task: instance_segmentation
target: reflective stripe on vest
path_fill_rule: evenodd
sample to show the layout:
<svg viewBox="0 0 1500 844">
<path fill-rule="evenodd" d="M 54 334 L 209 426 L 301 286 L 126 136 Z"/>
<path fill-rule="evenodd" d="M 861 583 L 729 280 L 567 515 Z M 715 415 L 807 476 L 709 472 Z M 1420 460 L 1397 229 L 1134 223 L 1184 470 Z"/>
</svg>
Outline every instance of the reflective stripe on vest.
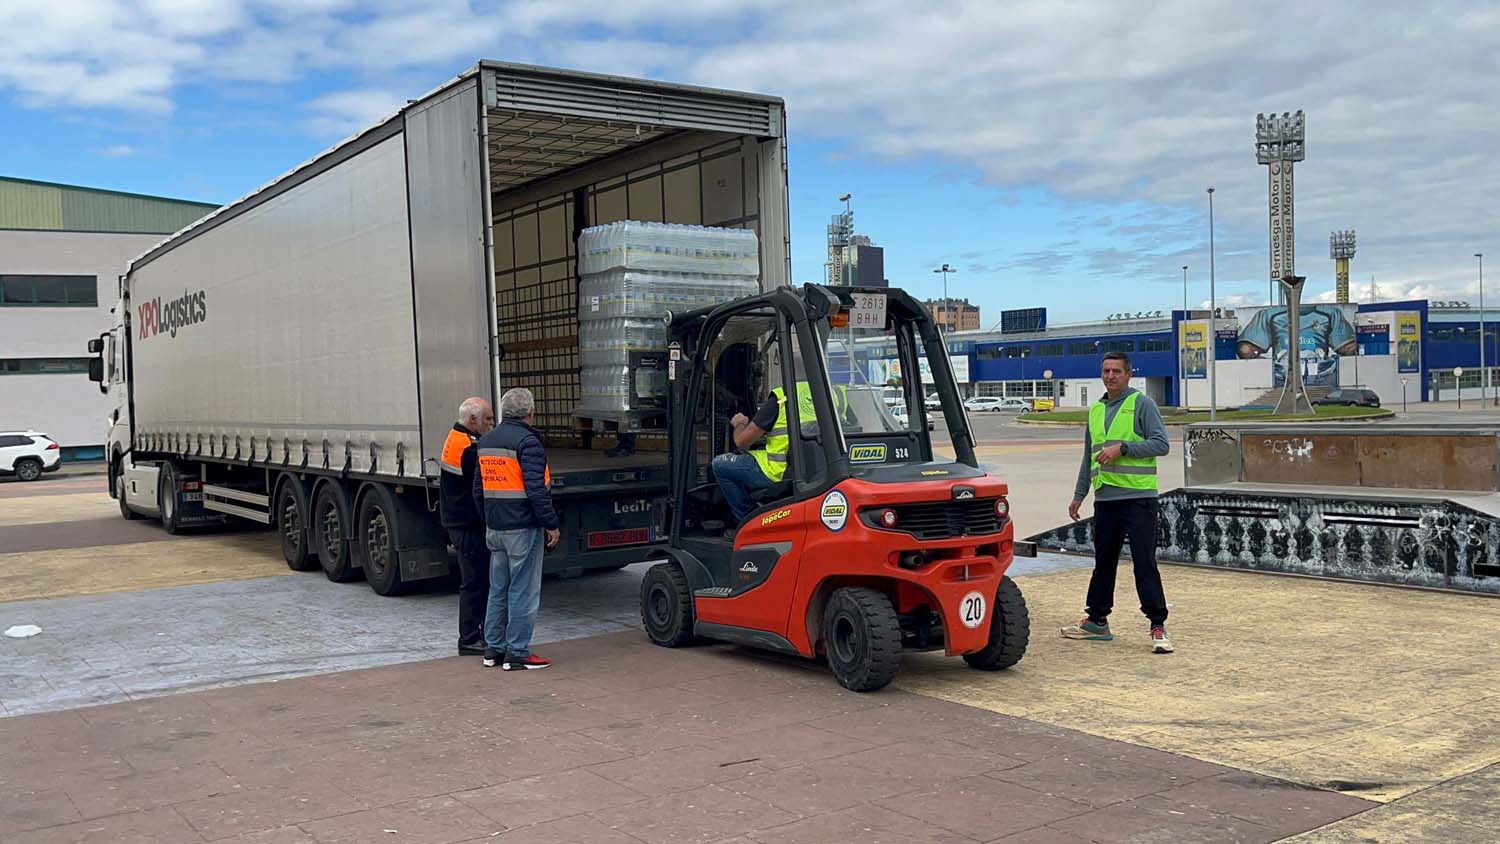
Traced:
<svg viewBox="0 0 1500 844">
<path fill-rule="evenodd" d="M 475 438 L 468 434 L 451 429 L 443 446 L 441 458 L 441 470 L 447 472 L 462 476 L 462 453 L 475 442 Z"/>
<path fill-rule="evenodd" d="M 501 448 L 481 448 L 478 455 L 478 465 L 484 497 L 488 499 L 509 499 L 518 500 L 527 498 L 523 472 L 516 450 Z M 550 467 L 544 467 L 544 483 L 550 487 Z"/>
<path fill-rule="evenodd" d="M 1140 393 L 1132 393 L 1124 401 L 1106 429 L 1105 422 L 1107 408 L 1104 401 L 1096 402 L 1090 409 L 1089 417 L 1091 481 L 1092 488 L 1096 490 L 1106 484 L 1120 488 L 1154 490 L 1158 488 L 1156 458 L 1120 455 L 1114 462 L 1101 466 L 1098 461 L 1098 453 L 1109 444 L 1140 442 L 1145 440 L 1135 431 L 1135 408 Z"/>
</svg>

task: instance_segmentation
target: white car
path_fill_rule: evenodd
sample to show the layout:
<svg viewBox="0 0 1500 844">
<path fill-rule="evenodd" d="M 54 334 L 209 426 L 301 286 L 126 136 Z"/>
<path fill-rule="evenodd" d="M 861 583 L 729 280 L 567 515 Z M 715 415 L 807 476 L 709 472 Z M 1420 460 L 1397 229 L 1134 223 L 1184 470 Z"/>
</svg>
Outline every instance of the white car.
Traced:
<svg viewBox="0 0 1500 844">
<path fill-rule="evenodd" d="M 936 392 L 927 396 L 925 400 L 925 405 L 928 410 L 941 410 L 941 401 L 939 396 Z"/>
<path fill-rule="evenodd" d="M 909 425 L 909 415 L 907 409 L 904 405 L 899 405 L 891 408 L 891 414 L 899 424 L 905 425 Z M 934 421 L 930 416 L 927 421 L 927 427 L 929 431 L 934 430 Z"/>
<path fill-rule="evenodd" d="M 21 481 L 35 481 L 44 473 L 56 471 L 61 465 L 59 445 L 45 434 L 33 431 L 19 432 L 0 432 L 0 475 L 14 475 Z"/>
<path fill-rule="evenodd" d="M 965 401 L 965 408 L 972 412 L 1001 412 L 1022 413 L 1030 411 L 1030 405 L 1023 399 L 1011 397 L 999 397 L 988 396 L 984 397 L 974 397 Z"/>
</svg>

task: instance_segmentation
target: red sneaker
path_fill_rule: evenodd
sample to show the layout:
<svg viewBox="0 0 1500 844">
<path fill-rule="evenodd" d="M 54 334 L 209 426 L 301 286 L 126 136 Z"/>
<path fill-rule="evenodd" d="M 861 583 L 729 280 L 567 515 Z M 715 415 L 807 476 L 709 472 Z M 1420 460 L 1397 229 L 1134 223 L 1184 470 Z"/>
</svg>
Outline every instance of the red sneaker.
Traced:
<svg viewBox="0 0 1500 844">
<path fill-rule="evenodd" d="M 522 657 L 507 655 L 501 669 L 506 671 L 519 670 L 528 670 L 545 669 L 551 665 L 550 661 L 535 654 Z"/>
</svg>

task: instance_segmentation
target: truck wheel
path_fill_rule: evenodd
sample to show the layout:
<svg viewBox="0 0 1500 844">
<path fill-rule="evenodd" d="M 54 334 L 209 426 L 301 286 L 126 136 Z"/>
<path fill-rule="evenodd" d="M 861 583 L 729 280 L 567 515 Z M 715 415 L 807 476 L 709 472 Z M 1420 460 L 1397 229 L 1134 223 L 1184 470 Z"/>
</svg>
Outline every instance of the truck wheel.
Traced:
<svg viewBox="0 0 1500 844">
<path fill-rule="evenodd" d="M 318 568 L 318 560 L 312 549 L 308 520 L 308 508 L 305 493 L 299 480 L 293 476 L 288 475 L 283 477 L 277 489 L 274 513 L 283 556 L 289 568 L 295 571 L 309 571 Z"/>
<path fill-rule="evenodd" d="M 175 468 L 171 463 L 164 463 L 159 471 L 158 482 L 158 506 L 163 530 L 170 535 L 176 535 L 181 532 L 179 499 L 179 484 Z"/>
<path fill-rule="evenodd" d="M 27 458 L 15 461 L 13 468 L 15 473 L 20 481 L 29 482 L 38 480 L 42 474 L 42 466 L 41 462 L 34 459 Z"/>
<path fill-rule="evenodd" d="M 986 647 L 974 653 L 964 655 L 964 660 L 972 667 L 980 670 L 993 671 L 1005 669 L 1019 662 L 1027 649 L 1029 638 L 1029 613 L 1021 590 L 1011 578 L 1007 576 L 1002 579 L 996 595 L 994 611 L 990 624 L 989 638 Z"/>
<path fill-rule="evenodd" d="M 347 497 L 341 485 L 335 482 L 320 484 L 315 495 L 313 511 L 313 528 L 314 546 L 321 566 L 328 579 L 335 582 L 350 582 L 360 578 L 361 572 L 353 565 L 349 541 L 351 516 Z"/>
<path fill-rule="evenodd" d="M 653 565 L 643 578 L 640 593 L 640 610 L 644 628 L 652 642 L 661 646 L 674 648 L 690 644 L 694 640 L 693 627 L 693 599 L 686 576 L 681 567 L 672 561 Z"/>
<path fill-rule="evenodd" d="M 888 597 L 879 591 L 865 587 L 845 587 L 835 591 L 829 599 L 824 613 L 823 636 L 829 665 L 840 684 L 851 690 L 860 692 L 877 690 L 889 684 L 899 669 L 902 648 L 899 620 Z"/>
<path fill-rule="evenodd" d="M 360 562 L 366 578 L 373 591 L 382 596 L 396 596 L 406 590 L 400 574 L 397 507 L 390 491 L 384 485 L 372 484 L 366 486 L 360 497 L 355 522 L 357 532 L 351 549 Z"/>
<path fill-rule="evenodd" d="M 126 520 L 136 520 L 141 517 L 128 506 L 126 495 L 127 485 L 123 466 L 116 471 L 114 485 L 118 502 L 122 517 Z"/>
</svg>

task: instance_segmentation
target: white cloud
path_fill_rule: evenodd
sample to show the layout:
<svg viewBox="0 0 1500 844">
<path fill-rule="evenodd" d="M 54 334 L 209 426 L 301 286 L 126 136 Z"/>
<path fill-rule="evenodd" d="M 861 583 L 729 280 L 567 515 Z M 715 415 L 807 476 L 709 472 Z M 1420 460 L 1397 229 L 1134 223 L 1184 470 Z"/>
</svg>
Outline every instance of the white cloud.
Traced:
<svg viewBox="0 0 1500 844">
<path fill-rule="evenodd" d="M 132 156 L 136 154 L 136 150 L 128 144 L 116 144 L 101 149 L 98 154 L 104 157 L 111 158 L 122 158 Z"/>
<path fill-rule="evenodd" d="M 392 114 L 407 101 L 404 96 L 389 90 L 373 89 L 363 89 L 338 92 L 317 98 L 308 103 L 307 107 L 313 114 L 308 123 L 319 134 L 348 135 L 367 127 Z"/>
</svg>

